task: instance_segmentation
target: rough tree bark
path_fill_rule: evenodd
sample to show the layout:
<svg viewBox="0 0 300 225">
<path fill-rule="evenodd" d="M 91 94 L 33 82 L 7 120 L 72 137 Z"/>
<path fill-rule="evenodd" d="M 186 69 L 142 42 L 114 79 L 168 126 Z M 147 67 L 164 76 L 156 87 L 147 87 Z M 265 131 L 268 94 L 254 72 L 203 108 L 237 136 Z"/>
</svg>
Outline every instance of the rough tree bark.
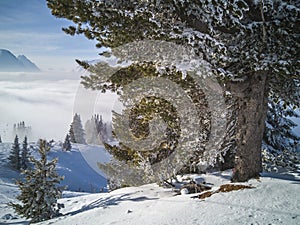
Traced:
<svg viewBox="0 0 300 225">
<path fill-rule="evenodd" d="M 238 105 L 237 137 L 236 138 L 237 151 L 235 156 L 232 180 L 234 182 L 243 182 L 255 177 L 259 177 L 259 174 L 262 170 L 261 148 L 265 124 L 266 115 L 268 106 L 268 96 L 267 73 L 260 71 L 248 75 L 246 80 L 242 82 L 231 82 L 227 84 L 227 88 L 236 98 Z"/>
</svg>

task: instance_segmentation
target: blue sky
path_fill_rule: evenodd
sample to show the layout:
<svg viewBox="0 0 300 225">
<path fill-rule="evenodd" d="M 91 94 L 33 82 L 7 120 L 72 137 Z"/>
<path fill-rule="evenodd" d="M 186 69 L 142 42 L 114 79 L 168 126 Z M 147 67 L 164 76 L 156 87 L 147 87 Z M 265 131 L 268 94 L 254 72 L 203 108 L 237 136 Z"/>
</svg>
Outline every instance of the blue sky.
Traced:
<svg viewBox="0 0 300 225">
<path fill-rule="evenodd" d="M 71 22 L 64 19 L 58 19 L 51 15 L 50 9 L 47 9 L 46 0 L 0 0 L 0 49 L 5 49 L 10 50 L 14 55 L 24 54 L 35 63 L 43 70 L 69 70 L 76 67 L 75 59 L 96 59 L 99 51 L 95 46 L 95 42 L 87 39 L 82 36 L 69 36 L 60 29 L 71 24 Z"/>
</svg>

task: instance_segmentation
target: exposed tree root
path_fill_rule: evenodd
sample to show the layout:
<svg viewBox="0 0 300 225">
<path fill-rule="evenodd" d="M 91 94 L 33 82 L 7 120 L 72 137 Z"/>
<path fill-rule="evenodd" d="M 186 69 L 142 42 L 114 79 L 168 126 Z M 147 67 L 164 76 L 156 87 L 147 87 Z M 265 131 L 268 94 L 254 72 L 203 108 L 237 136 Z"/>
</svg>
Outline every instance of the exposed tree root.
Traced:
<svg viewBox="0 0 300 225">
<path fill-rule="evenodd" d="M 233 191 L 247 189 L 251 189 L 255 187 L 246 185 L 233 184 L 223 184 L 225 185 L 221 185 L 219 189 L 215 191 L 208 191 L 203 193 L 198 196 L 199 199 L 204 199 L 211 196 L 216 193 L 223 192 L 229 192 Z"/>
</svg>

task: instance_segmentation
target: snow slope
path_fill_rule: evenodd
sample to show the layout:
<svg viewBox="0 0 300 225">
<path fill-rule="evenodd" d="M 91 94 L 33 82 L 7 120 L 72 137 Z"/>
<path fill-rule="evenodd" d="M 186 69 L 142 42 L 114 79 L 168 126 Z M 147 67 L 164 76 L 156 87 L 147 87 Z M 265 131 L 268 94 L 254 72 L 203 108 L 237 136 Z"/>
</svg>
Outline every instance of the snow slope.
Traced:
<svg viewBox="0 0 300 225">
<path fill-rule="evenodd" d="M 174 192 L 169 189 L 163 189 L 154 184 L 145 185 L 140 187 L 123 188 L 106 194 L 95 194 L 77 197 L 62 199 L 61 202 L 65 204 L 64 216 L 53 220 L 41 223 L 40 224 L 97 224 L 103 224 L 154 225 L 163 225 L 186 224 L 184 225 L 207 224 L 284 224 L 295 225 L 300 223 L 300 199 L 299 195 L 300 191 L 299 181 L 274 178 L 267 173 L 260 181 L 254 180 L 248 182 L 257 188 L 237 191 L 227 193 L 218 193 L 204 200 L 192 199 L 190 195 L 180 195 L 174 196 Z M 227 183 L 226 174 L 210 174 L 210 175 L 201 176 L 208 182 L 216 184 Z"/>
<path fill-rule="evenodd" d="M 72 150 L 68 152 L 62 151 L 60 146 L 54 146 L 49 154 L 49 159 L 53 158 L 58 157 L 58 163 L 57 170 L 59 174 L 65 177 L 61 184 L 63 185 L 67 185 L 67 190 L 72 191 L 87 192 L 92 193 L 96 192 L 105 191 L 107 186 L 107 181 L 104 175 L 97 166 L 97 162 L 105 162 L 109 161 L 109 155 L 105 149 L 101 146 L 92 146 L 88 145 L 72 144 Z"/>
<path fill-rule="evenodd" d="M 69 152 L 62 151 L 60 145 L 56 144 L 49 153 L 49 160 L 56 157 L 59 157 L 57 168 L 58 173 L 66 178 L 61 183 L 62 186 L 67 186 L 67 191 L 85 192 L 92 193 L 96 192 L 98 193 L 107 191 L 107 181 L 104 174 L 97 168 L 97 162 L 105 162 L 109 160 L 109 155 L 102 146 L 96 146 L 73 144 L 73 149 Z M 19 190 L 15 184 L 15 180 L 19 179 L 19 173 L 9 168 L 7 164 L 7 157 L 9 156 L 11 148 L 11 144 L 5 143 L 0 143 L 0 218 L 0 224 L 4 223 L 3 221 L 9 221 L 13 218 L 16 218 L 12 209 L 11 209 L 5 204 L 10 201 L 15 201 L 15 197 L 19 194 Z M 29 144 L 33 147 L 30 148 L 31 155 L 38 158 L 37 147 L 35 144 Z"/>
<path fill-rule="evenodd" d="M 230 193 L 217 193 L 208 198 L 201 200 L 197 198 L 190 198 L 198 194 L 178 195 L 171 189 L 165 189 L 160 187 L 155 184 L 150 184 L 138 187 L 131 187 L 119 189 L 108 193 L 94 193 L 92 194 L 68 191 L 65 191 L 63 198 L 58 201 L 65 204 L 65 208 L 61 211 L 63 215 L 57 218 L 39 223 L 45 225 L 45 224 L 92 225 L 96 224 L 103 225 L 113 224 L 148 225 L 169 225 L 224 224 L 278 224 L 293 225 L 300 224 L 300 180 L 299 174 L 276 174 L 264 173 L 259 180 L 252 180 L 247 183 L 256 188 L 229 192 Z M 29 224 L 26 220 L 16 215 L 11 208 L 5 206 L 5 202 L 13 200 L 18 192 L 16 187 L 10 180 L 17 175 L 1 163 L 1 175 L 0 192 L 1 196 L 0 205 L 0 224 Z M 189 175 L 194 180 L 203 180 L 213 185 L 213 190 L 217 189 L 221 184 L 229 183 L 230 175 L 230 171 L 226 171 L 222 173 L 214 173 L 203 175 Z M 58 149 L 54 149 L 53 155 L 59 154 L 60 158 L 60 169 L 70 167 L 70 161 L 66 159 L 61 159 L 67 154 L 61 154 Z M 7 147 L 2 144 L 0 154 L 1 162 L 5 161 L 5 154 Z M 89 149 L 98 149 L 94 146 L 90 147 L 86 146 L 85 152 Z M 75 147 L 71 153 L 76 155 L 78 151 Z M 74 177 L 74 183 L 79 182 L 79 179 Z M 78 164 L 79 168 L 84 164 Z"/>
</svg>

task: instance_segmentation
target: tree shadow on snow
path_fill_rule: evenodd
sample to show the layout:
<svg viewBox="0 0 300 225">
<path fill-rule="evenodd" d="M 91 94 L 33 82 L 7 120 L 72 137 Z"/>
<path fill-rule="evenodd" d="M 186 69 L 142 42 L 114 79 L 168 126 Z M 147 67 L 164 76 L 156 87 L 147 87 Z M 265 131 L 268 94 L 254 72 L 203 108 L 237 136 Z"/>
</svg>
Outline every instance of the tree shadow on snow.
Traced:
<svg viewBox="0 0 300 225">
<path fill-rule="evenodd" d="M 300 184 L 300 179 L 294 175 L 290 173 L 263 173 L 262 172 L 261 177 L 265 177 L 279 179 L 289 181 L 293 182 L 291 183 L 293 184 Z"/>
<path fill-rule="evenodd" d="M 279 179 L 289 181 L 293 182 L 291 183 L 293 184 L 300 184 L 300 178 L 299 180 L 300 174 L 300 170 L 298 173 L 294 172 L 294 174 L 286 171 L 284 172 L 276 172 L 278 173 L 272 172 L 264 172 L 260 174 L 261 177 L 265 177 Z M 227 180 L 231 180 L 232 175 L 229 173 L 225 173 L 224 175 L 224 172 L 217 171 L 217 172 L 212 173 L 213 175 Z"/>
<path fill-rule="evenodd" d="M 0 225 L 9 225 L 7 224 L 12 225 L 29 225 L 29 221 L 23 221 L 15 222 L 9 221 L 6 223 L 0 222 Z"/>
<path fill-rule="evenodd" d="M 232 177 L 232 172 L 229 170 L 225 171 L 217 171 L 210 173 L 213 175 L 217 177 L 219 177 L 223 179 L 228 180 L 230 181 Z"/>
<path fill-rule="evenodd" d="M 101 208 L 99 207 L 106 208 L 110 206 L 117 205 L 121 202 L 124 201 L 132 201 L 136 202 L 152 200 L 156 200 L 159 198 L 150 198 L 145 196 L 137 197 L 134 198 L 129 196 L 132 194 L 122 194 L 124 195 L 116 196 L 112 196 L 105 198 L 100 198 L 89 204 L 82 207 L 82 208 L 75 211 L 70 212 L 64 215 L 65 216 L 71 215 L 72 216 L 82 212 L 96 208 Z"/>
</svg>

